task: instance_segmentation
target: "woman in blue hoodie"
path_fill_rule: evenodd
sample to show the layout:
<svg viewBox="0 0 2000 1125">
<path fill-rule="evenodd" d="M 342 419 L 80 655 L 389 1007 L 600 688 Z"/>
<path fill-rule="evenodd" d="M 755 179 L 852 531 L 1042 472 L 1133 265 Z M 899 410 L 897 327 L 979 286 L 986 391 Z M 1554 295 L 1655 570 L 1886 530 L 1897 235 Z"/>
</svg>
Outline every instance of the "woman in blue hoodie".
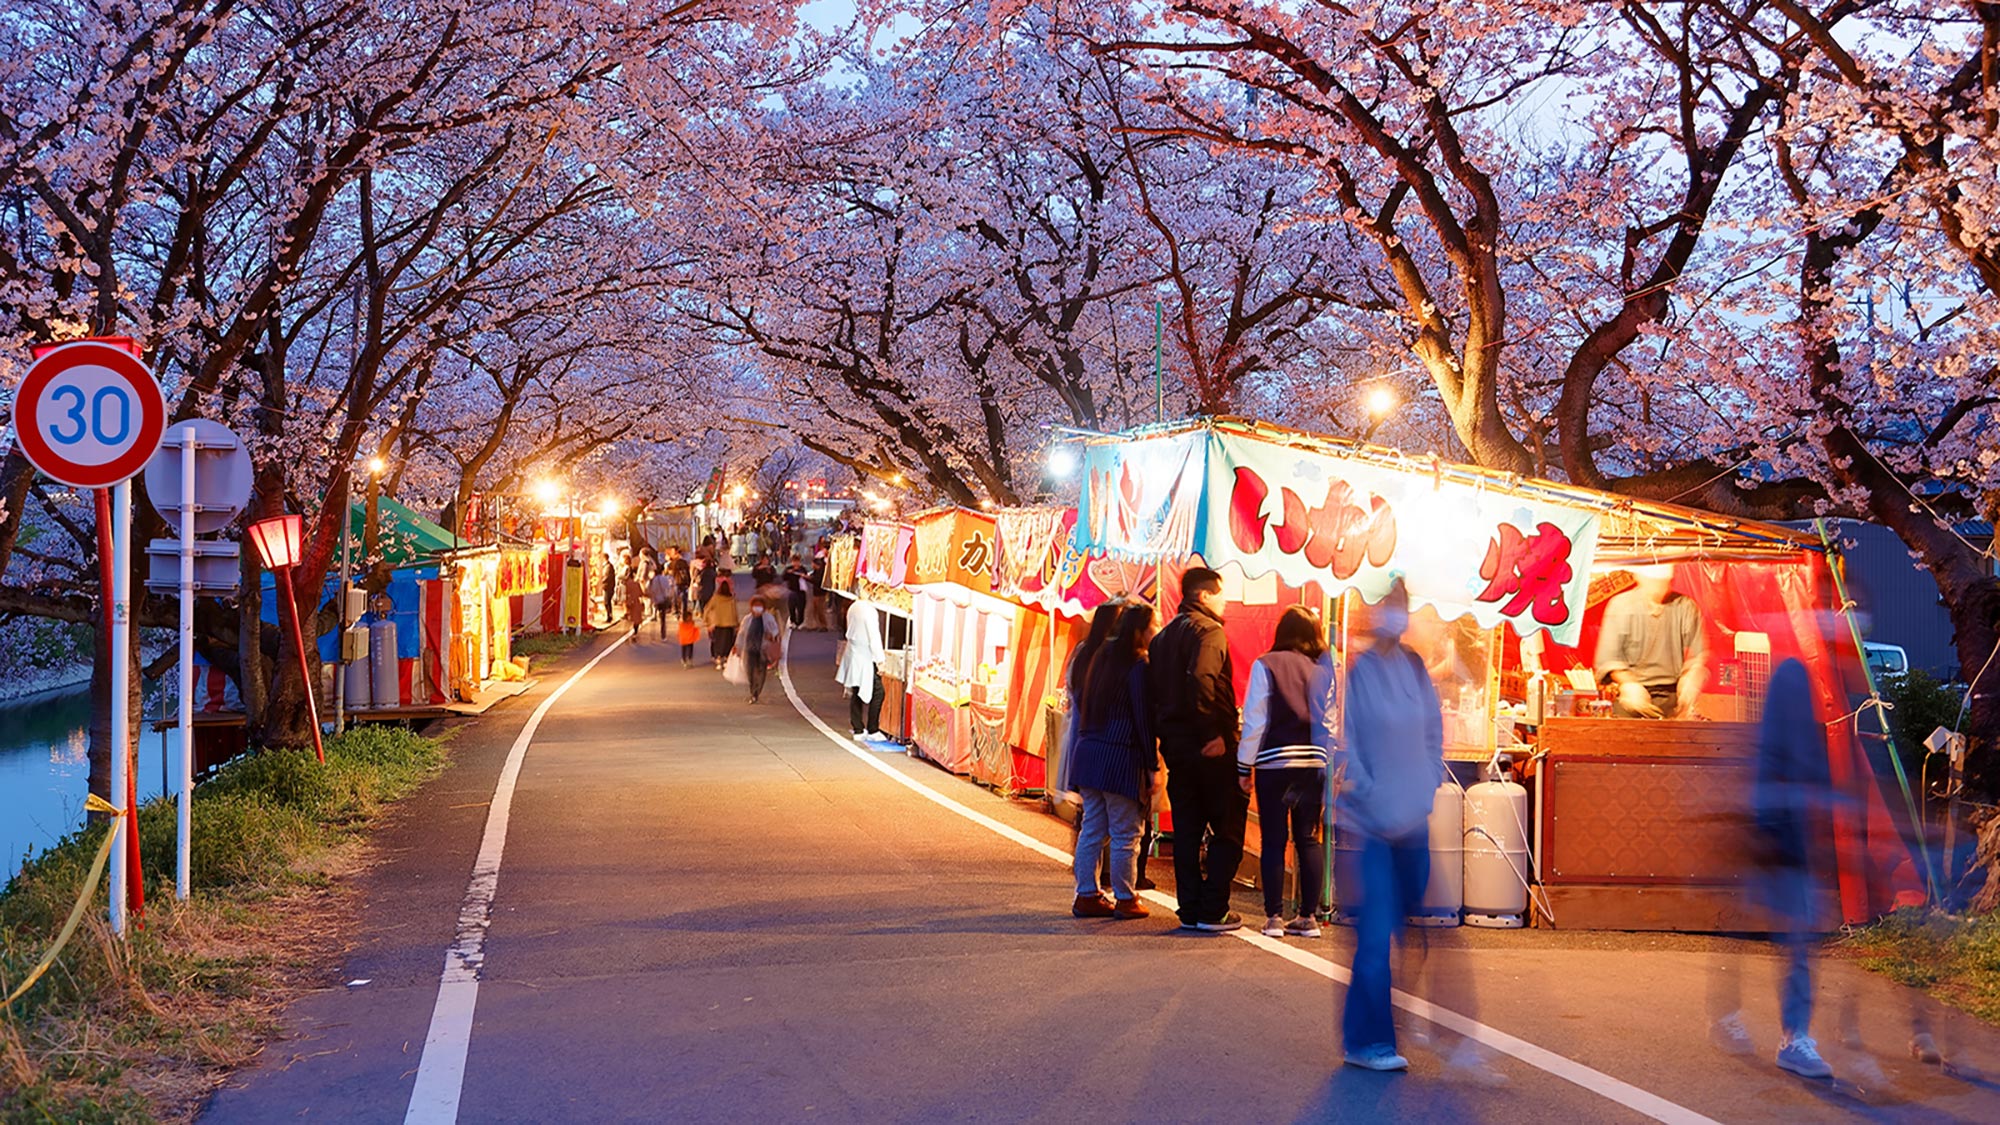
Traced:
<svg viewBox="0 0 2000 1125">
<path fill-rule="evenodd" d="M 1441 702 L 1421 657 L 1401 642 L 1409 620 L 1408 594 L 1399 578 L 1381 601 L 1361 615 L 1368 646 L 1350 661 L 1342 725 L 1346 774 L 1336 805 L 1339 823 L 1362 840 L 1360 863 L 1363 887 L 1352 972 L 1343 1017 L 1344 1062 L 1367 1070 L 1406 1070 L 1409 1062 L 1397 1052 L 1391 1004 L 1391 946 L 1408 912 L 1422 897 L 1429 875 L 1428 818 L 1443 775 Z"/>
</svg>

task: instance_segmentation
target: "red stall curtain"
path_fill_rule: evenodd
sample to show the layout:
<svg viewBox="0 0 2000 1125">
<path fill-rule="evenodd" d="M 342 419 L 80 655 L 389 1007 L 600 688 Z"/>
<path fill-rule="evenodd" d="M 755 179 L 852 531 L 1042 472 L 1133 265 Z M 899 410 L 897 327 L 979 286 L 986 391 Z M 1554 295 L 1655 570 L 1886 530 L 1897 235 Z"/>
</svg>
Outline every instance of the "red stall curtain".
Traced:
<svg viewBox="0 0 2000 1125">
<path fill-rule="evenodd" d="M 1769 637 L 1771 666 L 1796 657 L 1809 670 L 1818 714 L 1827 723 L 1831 776 L 1836 787 L 1847 799 L 1837 803 L 1831 842 L 1844 921 L 1869 921 L 1898 906 L 1923 902 L 1923 878 L 1911 853 L 1916 831 L 1900 801 L 1887 803 L 1855 729 L 1851 688 L 1860 683 L 1860 658 L 1845 624 L 1837 616 L 1832 577 L 1823 555 L 1806 553 L 1781 561 L 1682 562 L 1675 565 L 1673 587 L 1700 605 L 1711 656 L 1709 691 L 1717 691 L 1719 665 L 1733 659 L 1738 631 L 1762 632 Z M 1591 667 L 1604 611 L 1603 603 L 1590 607 L 1577 648 L 1549 647 L 1545 665 L 1558 672 L 1577 665 Z"/>
</svg>

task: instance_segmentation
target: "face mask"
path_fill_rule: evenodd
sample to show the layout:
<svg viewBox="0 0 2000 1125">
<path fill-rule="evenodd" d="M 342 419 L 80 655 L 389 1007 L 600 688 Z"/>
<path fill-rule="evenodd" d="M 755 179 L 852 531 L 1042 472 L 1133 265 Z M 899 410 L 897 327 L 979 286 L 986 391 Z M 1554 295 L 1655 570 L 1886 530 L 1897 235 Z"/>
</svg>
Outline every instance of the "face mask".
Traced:
<svg viewBox="0 0 2000 1125">
<path fill-rule="evenodd" d="M 1407 608 L 1388 606 L 1377 606 L 1374 611 L 1374 632 L 1379 636 L 1392 639 L 1399 639 L 1406 632 L 1409 620 Z"/>
</svg>

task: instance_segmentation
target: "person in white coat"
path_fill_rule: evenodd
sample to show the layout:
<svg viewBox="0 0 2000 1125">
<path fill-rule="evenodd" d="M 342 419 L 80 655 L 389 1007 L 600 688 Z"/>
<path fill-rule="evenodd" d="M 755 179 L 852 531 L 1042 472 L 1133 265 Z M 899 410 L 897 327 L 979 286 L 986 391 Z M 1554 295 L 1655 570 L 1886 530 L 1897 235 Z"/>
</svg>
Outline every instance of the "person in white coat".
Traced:
<svg viewBox="0 0 2000 1125">
<path fill-rule="evenodd" d="M 847 688 L 851 732 L 858 742 L 880 735 L 879 725 L 883 694 L 880 666 L 885 654 L 877 611 L 871 604 L 857 601 L 849 609 L 847 617 L 846 644 L 837 668 L 836 680 Z"/>
</svg>

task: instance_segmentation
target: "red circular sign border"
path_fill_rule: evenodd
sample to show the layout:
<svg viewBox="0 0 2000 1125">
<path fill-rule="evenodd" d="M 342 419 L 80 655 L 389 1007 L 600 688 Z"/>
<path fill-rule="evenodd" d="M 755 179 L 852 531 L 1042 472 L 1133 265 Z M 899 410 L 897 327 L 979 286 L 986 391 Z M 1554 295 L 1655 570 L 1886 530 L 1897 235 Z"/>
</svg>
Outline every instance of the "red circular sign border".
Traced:
<svg viewBox="0 0 2000 1125">
<path fill-rule="evenodd" d="M 15 407 L 16 441 L 30 462 L 47 475 L 74 488 L 107 488 L 139 474 L 161 444 L 166 427 L 165 399 L 152 372 L 142 361 L 114 345 L 81 340 L 49 351 L 33 364 L 17 390 Z M 21 426 L 24 414 L 33 412 L 43 390 L 60 374 L 91 361 L 123 377 L 140 399 L 140 437 L 123 456 L 99 466 L 82 466 L 67 461 L 46 443 L 36 425 Z M 60 466 L 63 472 L 50 471 L 50 464 Z"/>
</svg>

